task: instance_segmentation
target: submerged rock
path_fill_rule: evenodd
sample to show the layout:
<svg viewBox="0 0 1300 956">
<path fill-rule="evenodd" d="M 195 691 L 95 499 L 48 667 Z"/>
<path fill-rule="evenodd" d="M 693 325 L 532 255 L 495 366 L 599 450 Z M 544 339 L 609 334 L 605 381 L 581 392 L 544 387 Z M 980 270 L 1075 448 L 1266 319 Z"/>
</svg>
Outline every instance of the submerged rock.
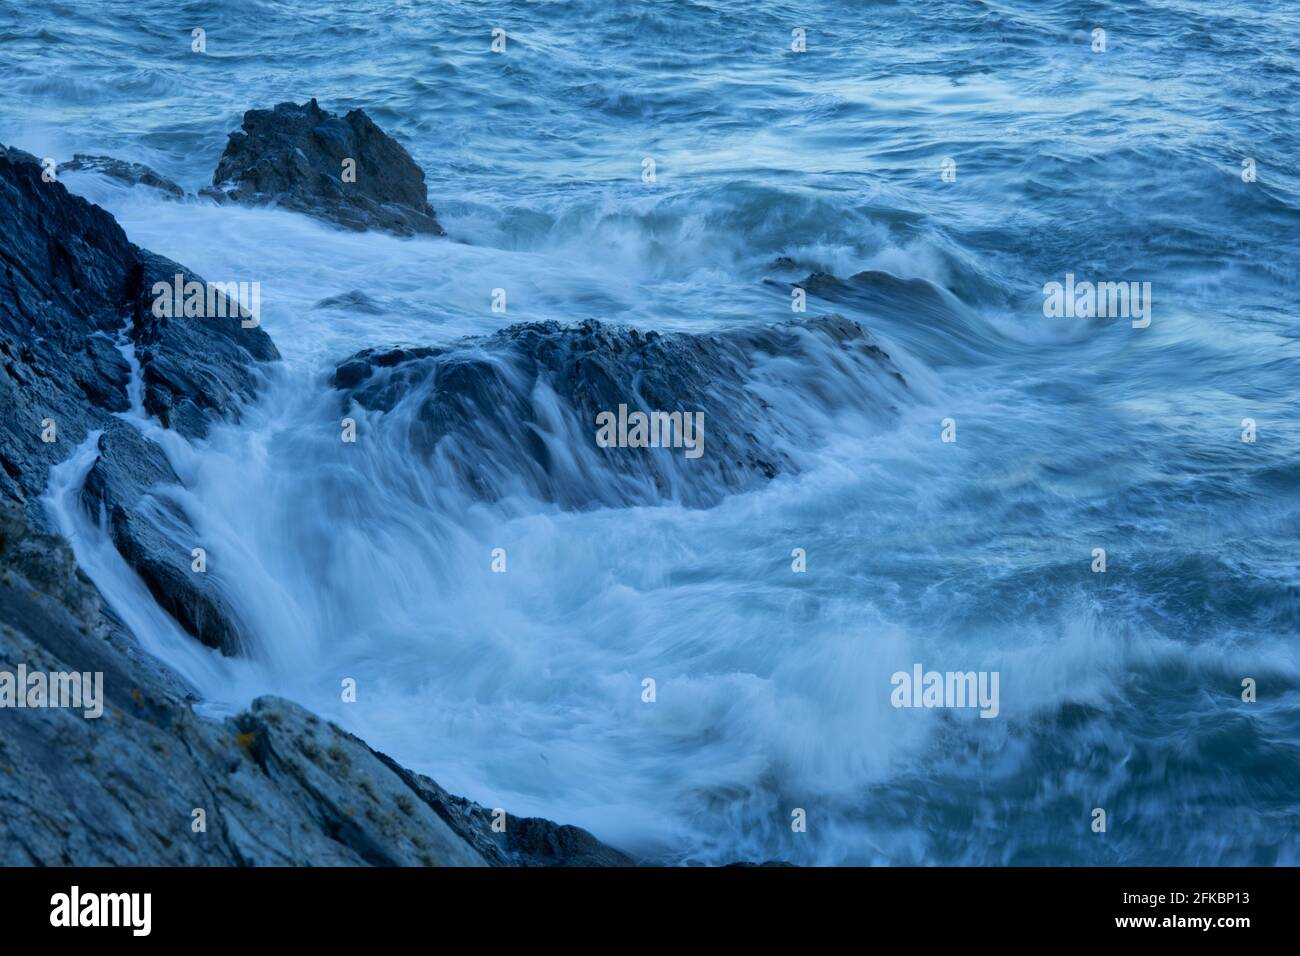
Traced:
<svg viewBox="0 0 1300 956">
<path fill-rule="evenodd" d="M 833 300 L 854 301 L 857 297 L 872 296 L 888 301 L 908 300 L 928 301 L 937 304 L 944 302 L 943 293 L 939 287 L 922 278 L 903 278 L 881 270 L 867 270 L 855 274 L 846 279 L 824 272 L 814 272 L 795 285 L 804 289 L 810 294 Z"/>
<path fill-rule="evenodd" d="M 129 185 L 142 185 L 156 189 L 175 199 L 182 199 L 185 194 L 183 189 L 173 181 L 161 175 L 147 165 L 119 160 L 112 157 L 99 155 L 75 154 L 73 160 L 59 165 L 60 171 L 93 171 Z"/>
<path fill-rule="evenodd" d="M 813 272 L 798 282 L 781 282 L 767 278 L 764 283 L 789 289 L 804 289 L 807 294 L 836 303 L 847 304 L 870 311 L 900 312 L 909 310 L 938 311 L 949 310 L 958 303 L 951 293 L 923 278 L 905 278 L 877 269 L 869 269 L 844 279 L 827 272 Z"/>
<path fill-rule="evenodd" d="M 347 292 L 325 298 L 315 303 L 315 308 L 325 308 L 357 313 L 376 315 L 382 314 L 386 311 L 384 307 L 360 290 L 352 290 Z"/>
<path fill-rule="evenodd" d="M 343 117 L 324 111 L 314 99 L 304 104 L 282 103 L 272 108 L 245 112 L 241 130 L 233 131 L 208 188 L 201 192 L 215 199 L 249 205 L 275 204 L 359 231 L 378 229 L 402 235 L 446 235 L 428 202 L 424 173 L 402 146 L 381 130 L 362 109 L 353 109 Z M 355 180 L 345 175 L 345 162 L 354 162 Z"/>
<path fill-rule="evenodd" d="M 763 283 L 788 293 L 801 288 L 809 300 L 818 299 L 879 321 L 896 344 L 932 370 L 955 364 L 1005 361 L 1009 349 L 1018 349 L 1017 343 L 1000 331 L 997 324 L 983 317 L 979 308 L 967 304 L 956 289 L 943 286 L 921 277 L 903 277 L 881 270 L 865 270 L 844 278 L 825 272 L 813 272 L 797 283 L 768 278 Z M 966 277 L 967 292 L 980 289 L 979 279 Z"/>
<path fill-rule="evenodd" d="M 516 325 L 489 336 L 442 347 L 367 349 L 337 366 L 332 384 L 342 391 L 345 408 L 355 405 L 377 415 L 369 427 L 385 429 L 386 440 L 405 440 L 414 453 L 430 457 L 436 474 L 458 482 L 470 493 L 491 501 L 517 492 L 572 508 L 641 504 L 670 500 L 693 506 L 715 505 L 722 497 L 799 468 L 799 451 L 827 437 L 836 415 L 846 413 L 861 421 L 886 418 L 906 389 L 900 372 L 863 327 L 839 315 L 702 334 L 645 332 L 589 321 L 568 328 L 553 322 Z M 616 417 L 619 427 L 636 412 L 679 414 L 679 419 L 655 418 L 664 447 L 601 447 L 596 438 L 602 412 Z M 702 436 L 686 430 L 702 424 Z"/>
</svg>

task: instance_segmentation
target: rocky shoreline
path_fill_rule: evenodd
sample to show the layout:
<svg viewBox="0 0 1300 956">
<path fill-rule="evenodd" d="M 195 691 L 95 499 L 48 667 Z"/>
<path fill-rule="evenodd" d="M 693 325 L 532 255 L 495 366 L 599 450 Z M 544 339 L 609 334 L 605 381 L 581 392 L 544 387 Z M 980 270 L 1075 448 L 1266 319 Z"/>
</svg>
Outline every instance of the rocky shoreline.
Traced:
<svg viewBox="0 0 1300 956">
<path fill-rule="evenodd" d="M 0 146 L 0 395 L 12 410 L 0 427 L 0 667 L 103 673 L 106 701 L 98 720 L 60 708 L 0 709 L 0 863 L 7 865 L 630 865 L 633 860 L 577 827 L 510 817 L 502 831 L 492 810 L 459 798 L 290 701 L 260 697 L 245 712 L 218 722 L 194 714 L 197 696 L 182 678 L 140 649 L 82 571 L 43 506 L 52 469 L 80 450 L 88 457 L 77 505 L 106 529 L 114 547 L 165 611 L 193 638 L 229 656 L 247 647 L 239 615 L 210 575 L 193 573 L 188 542 L 196 538 L 183 507 L 162 489 L 183 485 L 159 440 L 202 438 L 217 421 L 235 421 L 279 353 L 254 316 L 222 298 L 217 318 L 158 308 L 157 284 L 212 286 L 182 266 L 131 244 L 111 214 L 73 194 L 32 155 Z M 520 482 L 537 498 L 573 508 L 672 499 L 701 508 L 795 468 L 789 450 L 814 437 L 796 409 L 773 409 L 764 395 L 764 376 L 783 386 L 796 374 L 806 402 L 820 414 L 847 407 L 892 415 L 889 396 L 907 387 L 899 370 L 860 324 L 831 315 L 719 334 L 647 333 L 589 321 L 570 327 L 534 322 L 444 347 L 394 345 L 364 350 L 339 362 L 332 381 L 343 411 L 389 412 L 402 403 L 411 454 L 432 456 L 439 447 L 469 450 L 449 470 L 485 500 Z M 203 195 L 221 203 L 277 204 L 350 229 L 445 236 L 427 199 L 423 170 L 361 110 L 334 117 L 312 102 L 246 112 Z M 539 383 L 551 390 L 576 427 L 633 396 L 649 408 L 710 408 L 710 456 L 696 464 L 673 454 L 557 461 L 532 436 L 542 431 L 527 398 Z M 68 165 L 185 199 L 181 188 L 145 166 L 80 154 Z M 361 290 L 320 305 L 368 311 L 379 309 Z M 590 445 L 575 432 L 572 448 Z"/>
<path fill-rule="evenodd" d="M 115 546 L 163 607 L 195 638 L 230 655 L 240 651 L 238 616 L 205 575 L 191 573 L 191 556 L 168 543 L 186 515 L 149 489 L 181 483 L 162 448 L 120 415 L 132 409 L 131 376 L 137 375 L 141 411 L 185 438 L 203 437 L 213 421 L 238 418 L 240 405 L 256 396 L 260 365 L 279 358 L 271 338 L 232 309 L 229 318 L 194 321 L 154 314 L 150 292 L 156 281 L 204 281 L 183 267 L 132 245 L 109 213 L 71 193 L 30 154 L 0 146 L 0 393 L 12 413 L 0 420 L 0 669 L 103 673 L 102 716 L 52 706 L 0 709 L 0 865 L 629 865 L 632 860 L 576 827 L 513 817 L 499 833 L 490 810 L 453 795 L 290 701 L 264 696 L 239 715 L 217 722 L 194 714 L 196 696 L 183 679 L 141 650 L 80 569 L 66 542 L 54 535 L 41 500 L 52 468 L 91 439 L 97 454 L 81 493 L 81 505 L 105 522 Z M 398 164 L 398 178 L 371 188 L 359 204 L 322 202 L 313 212 L 351 227 L 442 234 L 423 198 L 423 173 Z M 343 122 L 364 162 L 394 163 L 406 153 L 356 110 Z M 84 155 L 71 165 L 176 193 L 177 188 L 145 167 Z M 301 164 L 289 172 L 276 199 L 291 207 L 312 187 Z M 241 180 L 235 166 L 248 147 L 224 157 L 217 176 Z M 267 193 L 235 188 L 226 201 L 263 203 Z M 344 133 L 323 111 L 325 132 Z"/>
</svg>

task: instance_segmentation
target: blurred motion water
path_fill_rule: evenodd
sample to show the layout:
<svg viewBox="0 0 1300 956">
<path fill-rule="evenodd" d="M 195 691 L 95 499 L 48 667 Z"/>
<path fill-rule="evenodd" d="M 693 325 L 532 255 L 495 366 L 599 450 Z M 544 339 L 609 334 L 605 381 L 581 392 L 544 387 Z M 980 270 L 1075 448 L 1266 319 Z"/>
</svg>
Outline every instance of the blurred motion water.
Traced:
<svg viewBox="0 0 1300 956">
<path fill-rule="evenodd" d="M 448 241 L 347 233 L 285 211 L 175 202 L 83 172 L 60 179 L 115 214 L 132 240 L 213 278 L 261 281 L 263 324 L 283 354 L 256 407 L 194 448 L 172 448 L 188 511 L 257 648 L 251 661 L 186 665 L 215 709 L 277 691 L 316 709 L 404 763 L 489 806 L 580 824 L 613 844 L 662 863 L 779 859 L 806 864 L 1300 864 L 1300 379 L 1295 297 L 1300 281 L 1300 8 L 1284 2 L 771 2 L 767 0 L 308 3 L 297 0 L 57 0 L 0 7 L 0 142 L 63 160 L 80 151 L 147 163 L 192 191 L 204 186 L 243 110 L 314 97 L 334 113 L 361 106 L 421 164 Z M 869 268 L 930 283 L 944 293 L 808 295 L 810 314 L 839 311 L 870 328 L 910 384 L 895 422 L 840 414 L 799 454 L 801 471 L 705 510 L 672 504 L 566 512 L 519 495 L 489 505 L 435 477 L 395 439 L 401 420 L 358 415 L 365 442 L 343 446 L 329 373 L 355 349 L 394 344 L 439 345 L 523 320 L 597 320 L 697 332 L 792 318 L 788 285 L 817 270 L 845 277 Z M 999 670 L 1002 714 L 892 708 L 889 675 L 917 663 L 939 670 Z M 1043 284 L 1066 277 L 1152 283 L 1152 324 L 1043 316 Z M 86 541 L 78 553 L 110 601 L 140 601 L 119 561 L 93 560 Z M 382 312 L 316 305 L 361 289 Z M 341 678 L 358 680 L 357 704 L 339 703 Z M 493 547 L 508 550 L 508 574 L 490 573 Z M 1090 832 L 1092 807 L 1108 810 L 1108 833 Z M 791 549 L 806 549 L 808 573 L 791 573 Z M 190 52 L 193 27 L 207 30 L 207 54 Z M 1242 678 L 1258 681 L 1259 701 L 1241 702 Z M 507 314 L 489 310 L 497 287 L 509 290 Z M 808 832 L 791 832 L 792 809 L 807 809 Z M 494 27 L 508 31 L 506 52 L 489 52 Z M 1093 548 L 1107 550 L 1106 573 L 1091 572 Z M 958 441 L 939 441 L 944 418 L 956 420 Z M 1242 419 L 1258 422 L 1257 442 L 1242 442 Z M 645 677 L 657 680 L 657 702 L 640 700 Z M 807 53 L 791 51 L 793 29 L 806 30 Z M 137 630 L 167 626 L 135 612 Z"/>
</svg>

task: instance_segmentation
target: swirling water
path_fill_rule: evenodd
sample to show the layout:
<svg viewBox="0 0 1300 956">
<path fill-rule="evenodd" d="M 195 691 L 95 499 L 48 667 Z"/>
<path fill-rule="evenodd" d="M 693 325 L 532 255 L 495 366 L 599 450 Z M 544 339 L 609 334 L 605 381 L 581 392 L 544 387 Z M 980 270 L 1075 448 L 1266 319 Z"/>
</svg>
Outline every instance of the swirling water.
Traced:
<svg viewBox="0 0 1300 956">
<path fill-rule="evenodd" d="M 116 214 L 131 239 L 213 278 L 261 281 L 264 325 L 284 355 L 257 405 L 195 447 L 168 446 L 188 487 L 181 497 L 254 642 L 247 662 L 204 661 L 147 608 L 124 615 L 158 654 L 177 657 L 217 710 L 272 690 L 316 708 L 399 760 L 486 804 L 575 823 L 651 861 L 698 862 L 778 858 L 800 863 L 1300 863 L 1300 460 L 1295 303 L 1300 257 L 1300 11 L 1286 2 L 634 2 L 296 2 L 265 0 L 58 0 L 0 7 L 0 141 L 61 160 L 83 151 L 146 162 L 192 191 L 205 184 L 244 109 L 315 96 L 333 112 L 363 106 L 428 172 L 430 198 L 455 242 L 345 233 L 286 212 L 171 202 L 82 173 L 64 181 Z M 953 297 L 943 309 L 908 298 L 808 305 L 863 321 L 905 372 L 911 395 L 888 427 L 839 415 L 800 454 L 801 471 L 705 510 L 665 505 L 564 512 L 521 496 L 486 505 L 443 483 L 389 440 L 401 423 L 361 417 L 371 440 L 344 448 L 326 374 L 354 349 L 395 343 L 438 344 L 524 320 L 597 318 L 649 328 L 703 330 L 790 318 L 789 291 L 763 279 L 870 269 L 932 281 Z M 890 674 L 912 666 L 1001 672 L 1001 715 L 891 707 Z M 1152 282 L 1152 324 L 1044 317 L 1043 285 L 1065 277 Z M 111 602 L 144 600 L 98 543 L 85 523 L 77 552 Z M 380 315 L 316 304 L 357 288 L 382 305 Z M 508 573 L 489 572 L 491 548 L 507 548 Z M 338 701 L 343 676 L 358 680 L 358 702 Z M 791 549 L 807 550 L 808 572 L 791 573 Z M 190 52 L 192 28 L 206 30 L 207 54 Z M 1109 812 L 1106 834 L 1090 831 L 1094 807 Z M 509 292 L 505 316 L 488 308 L 497 287 Z M 791 831 L 791 809 L 807 810 L 807 833 Z M 509 32 L 506 53 L 489 51 L 496 27 Z M 1259 700 L 1241 701 L 1242 678 L 1257 680 Z M 956 420 L 958 441 L 940 442 L 942 419 Z M 657 680 L 657 702 L 641 702 L 644 677 Z M 1243 418 L 1259 423 L 1256 443 L 1241 441 Z M 1107 573 L 1090 571 L 1096 547 L 1107 549 Z M 793 29 L 806 30 L 807 53 L 791 51 Z M 775 257 L 793 257 L 799 272 L 780 276 Z M 64 496 L 84 461 L 57 476 Z"/>
</svg>

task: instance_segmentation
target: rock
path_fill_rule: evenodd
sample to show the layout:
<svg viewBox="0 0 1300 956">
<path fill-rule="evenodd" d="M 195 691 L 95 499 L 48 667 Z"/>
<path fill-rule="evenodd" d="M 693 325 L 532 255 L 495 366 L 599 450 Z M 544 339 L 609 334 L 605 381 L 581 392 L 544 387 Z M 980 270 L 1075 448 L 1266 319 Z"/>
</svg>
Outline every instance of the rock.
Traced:
<svg viewBox="0 0 1300 956">
<path fill-rule="evenodd" d="M 798 467 L 795 452 L 825 432 L 834 413 L 850 409 L 867 416 L 888 417 L 906 384 L 891 360 L 858 323 L 833 315 L 804 321 L 702 334 L 644 332 L 590 321 L 567 328 L 552 322 L 516 325 L 489 336 L 442 347 L 367 349 L 337 366 L 333 385 L 342 391 L 343 406 L 384 413 L 373 426 L 386 429 L 386 441 L 404 440 L 414 454 L 429 456 L 439 474 L 451 475 L 471 494 L 491 501 L 520 491 L 564 507 L 621 506 L 671 500 L 702 507 Z M 596 415 L 616 411 L 621 403 L 630 411 L 704 412 L 704 453 L 690 459 L 683 448 L 600 448 L 595 443 Z"/>
<path fill-rule="evenodd" d="M 351 291 L 322 299 L 315 304 L 315 308 L 328 308 L 357 313 L 376 315 L 383 314 L 386 310 L 377 302 L 360 290 Z"/>
<path fill-rule="evenodd" d="M 736 861 L 725 864 L 723 864 L 724 868 L 761 868 L 784 867 L 795 867 L 795 865 L 786 861 L 773 860 L 759 862 L 751 861 Z"/>
<path fill-rule="evenodd" d="M 359 231 L 378 229 L 402 235 L 446 235 L 428 202 L 424 173 L 402 146 L 386 134 L 359 108 L 341 117 L 322 110 L 314 99 L 304 104 L 282 103 L 271 109 L 246 111 L 241 130 L 233 131 L 213 176 L 212 185 L 201 193 L 217 200 L 257 206 L 272 203 Z M 343 181 L 344 160 L 355 160 L 355 182 Z"/>
<path fill-rule="evenodd" d="M 898 346 L 932 370 L 956 364 L 1005 361 L 1008 348 L 1017 348 L 1016 343 L 964 302 L 955 291 L 919 277 L 905 278 L 881 270 L 865 270 L 844 278 L 823 272 L 815 272 L 796 283 L 765 279 L 765 284 L 785 290 L 803 288 L 809 299 L 816 298 L 867 316 L 887 329 Z M 970 288 L 978 288 L 978 281 L 967 280 Z"/>
<path fill-rule="evenodd" d="M 157 189 L 173 199 L 182 199 L 185 194 L 181 187 L 146 165 L 119 160 L 112 157 L 99 155 L 76 154 L 72 160 L 58 166 L 59 171 L 94 171 L 129 185 L 141 185 Z"/>
<path fill-rule="evenodd" d="M 244 650 L 238 611 L 224 596 L 216 570 L 198 574 L 192 570 L 192 548 L 203 544 L 179 503 L 166 491 L 181 484 L 161 448 L 121 421 L 112 423 L 98 439 L 99 457 L 86 476 L 81 499 L 92 514 L 101 514 L 116 549 L 141 578 L 158 604 L 199 641 L 230 656 Z"/>
<path fill-rule="evenodd" d="M 431 780 L 411 774 L 352 735 L 286 700 L 262 696 L 247 711 L 222 721 L 200 720 L 180 694 L 174 674 L 162 678 L 125 654 L 99 608 L 99 598 L 62 541 L 32 529 L 19 505 L 0 502 L 0 670 L 103 673 L 102 716 L 88 720 L 84 708 L 0 708 L 0 866 L 310 865 L 459 866 L 506 865 L 621 865 L 630 861 L 581 830 L 532 819 L 511 820 L 509 840 L 482 827 L 484 808 L 447 794 Z M 195 833 L 196 809 L 202 810 L 204 829 Z"/>
<path fill-rule="evenodd" d="M 133 346 L 142 371 L 145 409 L 189 437 L 203 436 L 211 421 L 237 416 L 239 403 L 255 394 L 255 363 L 279 358 L 274 346 L 261 328 L 243 328 L 237 319 L 157 318 L 152 311 L 154 281 L 171 281 L 175 273 L 196 280 L 185 268 L 132 245 L 108 212 L 67 191 L 61 182 L 44 182 L 35 157 L 0 146 L 0 378 L 0 391 L 12 412 L 0 422 L 0 448 L 9 462 L 0 486 L 11 497 L 23 501 L 43 486 L 49 466 L 66 457 L 69 447 L 109 421 L 111 414 L 130 408 L 127 389 L 131 371 L 119 345 Z M 40 440 L 45 417 L 57 423 L 57 441 L 47 443 Z"/>
<path fill-rule="evenodd" d="M 84 708 L 0 709 L 0 798 L 7 810 L 0 818 L 0 865 L 482 865 L 486 862 L 361 741 L 287 701 L 262 697 L 245 713 L 220 723 L 201 720 L 165 686 L 152 682 L 105 639 L 94 588 L 76 572 L 69 550 L 58 540 L 31 530 L 16 505 L 0 506 L 0 610 L 0 669 L 103 673 L 103 714 L 88 720 Z M 205 832 L 192 830 L 195 808 L 204 810 Z"/>
<path fill-rule="evenodd" d="M 244 788 L 252 792 L 251 812 L 231 833 L 240 861 L 266 865 L 296 860 L 310 863 L 329 862 L 328 847 L 303 853 L 291 843 L 281 848 L 268 847 L 263 828 L 266 816 L 303 819 L 314 825 L 313 842 L 321 844 L 320 836 L 330 839 L 359 859 L 352 861 L 381 866 L 483 866 L 487 862 L 410 789 L 405 780 L 358 738 L 283 699 L 264 697 L 255 701 L 249 711 L 228 723 L 238 745 L 254 766 L 239 768 L 247 779 L 233 790 L 236 798 Z"/>
<path fill-rule="evenodd" d="M 885 271 L 867 270 L 855 274 L 845 280 L 829 273 L 814 272 L 796 284 L 812 294 L 831 299 L 850 299 L 854 297 L 871 296 L 882 299 L 910 299 L 938 304 L 943 304 L 943 290 L 923 278 L 901 278 Z"/>
<path fill-rule="evenodd" d="M 63 460 L 92 430 L 103 426 L 114 412 L 129 408 L 127 364 L 112 358 L 113 340 L 124 326 L 124 279 L 135 253 L 113 219 L 101 209 L 69 193 L 60 182 L 43 183 L 38 161 L 28 154 L 0 146 L 0 401 L 7 411 L 0 419 L 0 497 L 32 504 L 43 490 L 51 466 Z"/>
<path fill-rule="evenodd" d="M 827 272 L 815 272 L 794 283 L 765 279 L 765 284 L 785 289 L 802 288 L 807 294 L 836 304 L 847 305 L 878 314 L 909 315 L 932 321 L 943 320 L 961 306 L 958 300 L 945 290 L 922 278 L 903 278 L 884 271 L 866 270 L 844 279 Z"/>
<path fill-rule="evenodd" d="M 244 328 L 237 318 L 158 318 L 152 310 L 154 281 L 199 280 L 183 267 L 132 245 L 108 212 L 68 192 L 62 183 L 43 181 L 36 159 L 17 150 L 0 149 L 0 390 L 10 414 L 0 418 L 0 493 L 24 505 L 33 524 L 44 528 L 46 518 L 39 502 L 51 467 L 68 457 L 92 432 L 101 431 L 100 457 L 89 473 L 82 499 L 94 514 L 102 509 L 117 547 L 167 610 L 198 638 L 231 654 L 238 648 L 236 619 L 218 592 L 214 578 L 190 572 L 190 552 L 197 539 L 184 514 L 153 489 L 180 483 L 161 449 L 113 414 L 130 409 L 131 368 L 124 350 L 131 350 L 139 363 L 143 406 L 163 424 L 191 438 L 204 436 L 213 420 L 237 419 L 239 406 L 256 394 L 257 363 L 279 358 L 274 346 L 261 328 Z"/>
<path fill-rule="evenodd" d="M 493 866 L 630 866 L 634 863 L 629 857 L 602 843 L 586 830 L 570 825 L 558 825 L 542 818 L 508 818 L 504 833 L 492 830 L 493 817 L 490 810 L 465 798 L 451 795 L 430 778 L 408 771 L 383 754 L 378 756 L 446 823 Z"/>
<path fill-rule="evenodd" d="M 206 282 L 182 266 L 145 250 L 139 250 L 139 260 L 127 277 L 132 339 L 142 371 L 144 409 L 164 425 L 190 437 L 204 437 L 212 421 L 238 420 L 240 404 L 255 397 L 259 375 L 258 363 L 277 361 L 280 353 L 260 327 L 245 328 L 240 318 L 213 318 L 157 317 L 152 310 L 154 283 L 175 283 L 178 274 L 183 282 Z"/>
</svg>

